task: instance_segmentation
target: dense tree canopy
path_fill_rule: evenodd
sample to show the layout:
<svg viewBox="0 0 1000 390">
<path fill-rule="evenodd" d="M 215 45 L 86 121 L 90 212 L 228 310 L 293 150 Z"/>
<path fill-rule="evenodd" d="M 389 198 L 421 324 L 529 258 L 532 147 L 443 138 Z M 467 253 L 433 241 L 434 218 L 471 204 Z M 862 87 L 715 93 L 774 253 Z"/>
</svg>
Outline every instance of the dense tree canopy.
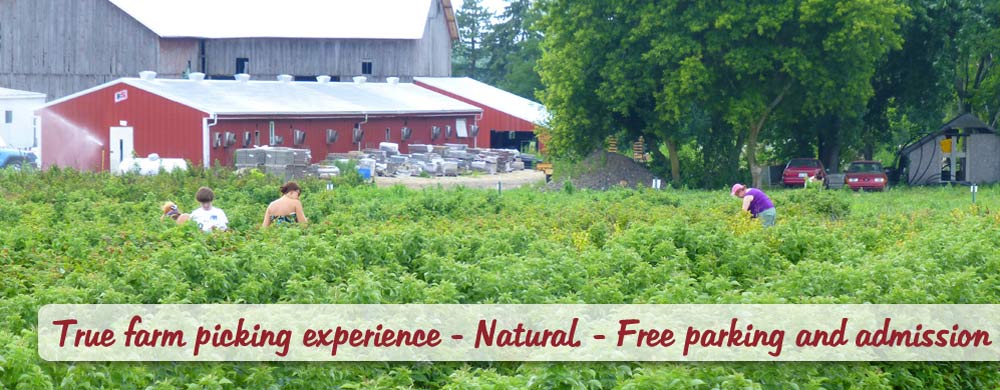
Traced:
<svg viewBox="0 0 1000 390">
<path fill-rule="evenodd" d="M 711 2 L 688 0 L 649 1 L 633 0 L 514 0 L 500 17 L 482 29 L 482 64 L 475 77 L 527 97 L 537 96 L 554 116 L 547 131 L 549 152 L 567 157 L 586 154 L 614 135 L 630 141 L 642 136 L 653 145 L 653 168 L 671 174 L 674 182 L 712 187 L 753 176 L 756 185 L 762 167 L 794 157 L 819 156 L 830 169 L 857 157 L 891 159 L 900 146 L 958 114 L 970 111 L 995 127 L 1000 117 L 1000 72 L 994 69 L 1000 46 L 1000 3 L 969 0 L 727 0 Z M 694 170 L 696 174 L 681 174 L 680 169 Z"/>
<path fill-rule="evenodd" d="M 551 130 L 555 149 L 578 152 L 592 148 L 607 135 L 623 130 L 655 139 L 668 139 L 689 120 L 692 105 L 709 113 L 713 133 L 726 139 L 712 144 L 712 155 L 730 156 L 724 164 L 735 170 L 732 157 L 744 149 L 751 172 L 758 173 L 756 157 L 761 133 L 776 110 L 795 111 L 807 116 L 838 115 L 863 105 L 873 92 L 870 80 L 878 63 L 889 50 L 901 47 L 900 23 L 908 16 L 908 7 L 893 0 L 867 1 L 734 1 L 708 2 L 677 0 L 654 4 L 623 0 L 603 1 L 545 1 L 545 50 L 539 66 L 546 89 L 542 100 L 556 116 Z"/>
<path fill-rule="evenodd" d="M 453 50 L 453 76 L 465 76 L 476 78 L 483 75 L 486 65 L 489 60 L 487 50 L 484 46 L 484 42 L 491 29 L 492 12 L 481 4 L 481 0 L 465 0 L 461 8 L 456 13 L 456 21 L 459 27 L 459 39 L 455 44 Z"/>
<path fill-rule="evenodd" d="M 453 50 L 453 77 L 467 76 L 529 99 L 535 100 L 535 92 L 541 89 L 541 80 L 534 68 L 540 54 L 541 33 L 531 27 L 541 16 L 531 0 L 512 0 L 499 15 L 484 7 L 480 0 L 466 0 L 456 15 L 460 28 L 460 38 L 455 44 Z"/>
<path fill-rule="evenodd" d="M 533 9 L 531 0 L 512 0 L 499 17 L 499 21 L 493 25 L 491 32 L 485 37 L 490 60 L 486 76 L 483 81 L 523 97 L 534 100 L 535 91 L 541 89 L 541 80 L 534 68 L 537 60 L 541 55 L 540 44 L 542 35 L 531 27 L 541 16 Z"/>
</svg>

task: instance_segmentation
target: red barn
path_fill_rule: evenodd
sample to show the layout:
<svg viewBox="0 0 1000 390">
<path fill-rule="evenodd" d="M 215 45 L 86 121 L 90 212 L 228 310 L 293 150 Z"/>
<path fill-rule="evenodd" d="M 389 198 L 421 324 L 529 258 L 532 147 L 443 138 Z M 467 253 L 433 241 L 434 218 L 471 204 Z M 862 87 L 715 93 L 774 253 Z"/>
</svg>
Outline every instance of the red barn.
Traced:
<svg viewBox="0 0 1000 390">
<path fill-rule="evenodd" d="M 536 127 L 544 124 L 548 118 L 547 110 L 541 104 L 467 77 L 414 77 L 415 84 L 483 109 L 482 117 L 478 120 L 480 131 L 476 141 L 479 147 L 504 148 L 521 150 L 529 143 L 536 140 L 534 132 Z"/>
<path fill-rule="evenodd" d="M 89 170 L 114 170 L 123 158 L 156 153 L 163 158 L 182 158 L 207 167 L 212 161 L 231 166 L 235 149 L 265 145 L 276 145 L 310 149 L 314 162 L 324 159 L 327 153 L 376 148 L 381 141 L 399 143 L 401 152 L 406 153 L 410 144 L 474 143 L 471 132 L 482 109 L 394 78 L 385 83 L 370 83 L 360 76 L 353 82 L 330 82 L 328 77 L 320 76 L 317 82 L 295 82 L 291 76 L 280 75 L 277 81 L 249 81 L 249 75 L 238 75 L 237 80 L 204 80 L 203 74 L 195 73 L 188 79 L 157 79 L 154 72 L 143 72 L 140 78 L 123 78 L 50 102 L 39 109 L 43 167 L 58 166 Z"/>
</svg>

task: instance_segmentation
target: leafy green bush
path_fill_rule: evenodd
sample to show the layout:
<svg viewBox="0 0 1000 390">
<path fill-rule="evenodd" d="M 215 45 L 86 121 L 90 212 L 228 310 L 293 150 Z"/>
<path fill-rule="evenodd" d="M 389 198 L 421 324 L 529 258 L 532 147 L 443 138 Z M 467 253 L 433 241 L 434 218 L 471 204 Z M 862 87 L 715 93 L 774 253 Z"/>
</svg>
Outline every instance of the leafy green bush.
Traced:
<svg viewBox="0 0 1000 390">
<path fill-rule="evenodd" d="M 790 215 L 807 215 L 826 216 L 833 220 L 846 217 L 850 212 L 850 204 L 846 199 L 850 194 L 844 191 L 836 191 L 824 190 L 820 185 L 800 189 L 781 192 L 783 196 L 776 199 L 782 201 L 783 205 L 781 210 Z"/>
<path fill-rule="evenodd" d="M 768 190 L 778 208 L 778 225 L 767 230 L 740 212 L 740 202 L 722 191 L 665 191 L 616 189 L 608 192 L 514 190 L 510 191 L 383 188 L 343 185 L 327 190 L 327 181 L 302 180 L 304 208 L 312 223 L 306 227 L 259 229 L 265 206 L 278 195 L 279 179 L 256 173 L 237 175 L 225 170 L 200 168 L 153 177 L 115 176 L 58 169 L 29 173 L 0 171 L 0 365 L 0 388 L 273 389 L 505 388 L 644 389 L 679 388 L 1000 388 L 1000 371 L 995 363 L 488 363 L 49 363 L 37 354 L 37 310 L 46 303 L 808 303 L 994 303 L 1000 301 L 1000 259 L 995 255 L 1000 249 L 1000 188 L 982 187 L 976 207 L 969 204 L 967 189 L 921 188 L 873 194 L 804 190 Z M 231 232 L 204 235 L 193 226 L 160 220 L 159 204 L 172 199 L 186 212 L 197 205 L 192 196 L 202 184 L 215 188 L 217 203 L 231 218 Z"/>
</svg>

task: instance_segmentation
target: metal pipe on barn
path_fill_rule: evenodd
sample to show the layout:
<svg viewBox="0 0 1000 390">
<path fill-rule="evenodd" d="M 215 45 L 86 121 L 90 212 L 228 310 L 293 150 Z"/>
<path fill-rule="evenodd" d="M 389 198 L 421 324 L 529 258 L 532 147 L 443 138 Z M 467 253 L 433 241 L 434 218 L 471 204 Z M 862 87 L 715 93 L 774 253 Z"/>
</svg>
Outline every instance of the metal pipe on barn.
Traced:
<svg viewBox="0 0 1000 390">
<path fill-rule="evenodd" d="M 210 155 L 210 128 L 218 124 L 218 116 L 214 112 L 208 117 L 202 118 L 202 154 L 204 168 L 211 168 Z M 211 125 L 209 122 L 211 120 Z"/>
</svg>

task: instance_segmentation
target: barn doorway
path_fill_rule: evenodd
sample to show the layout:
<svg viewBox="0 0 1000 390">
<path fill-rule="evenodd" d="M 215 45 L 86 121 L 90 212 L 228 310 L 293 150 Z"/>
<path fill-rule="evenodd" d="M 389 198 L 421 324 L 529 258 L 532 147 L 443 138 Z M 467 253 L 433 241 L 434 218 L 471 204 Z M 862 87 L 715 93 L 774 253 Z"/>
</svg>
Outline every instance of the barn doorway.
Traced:
<svg viewBox="0 0 1000 390">
<path fill-rule="evenodd" d="M 532 143 L 536 141 L 536 138 L 533 132 L 527 131 L 503 131 L 491 130 L 490 135 L 490 147 L 498 149 L 513 149 L 521 151 L 526 151 Z"/>
<path fill-rule="evenodd" d="M 943 158 L 940 176 L 941 182 L 962 182 L 966 180 L 967 164 L 967 143 L 969 136 L 968 134 L 959 134 L 955 135 L 946 135 L 944 139 L 940 141 L 940 146 Z"/>
<path fill-rule="evenodd" d="M 127 158 L 131 158 L 134 153 L 133 127 L 111 127 L 110 132 L 109 159 L 111 172 L 116 173 L 120 173 L 119 167 L 122 161 Z"/>
</svg>

